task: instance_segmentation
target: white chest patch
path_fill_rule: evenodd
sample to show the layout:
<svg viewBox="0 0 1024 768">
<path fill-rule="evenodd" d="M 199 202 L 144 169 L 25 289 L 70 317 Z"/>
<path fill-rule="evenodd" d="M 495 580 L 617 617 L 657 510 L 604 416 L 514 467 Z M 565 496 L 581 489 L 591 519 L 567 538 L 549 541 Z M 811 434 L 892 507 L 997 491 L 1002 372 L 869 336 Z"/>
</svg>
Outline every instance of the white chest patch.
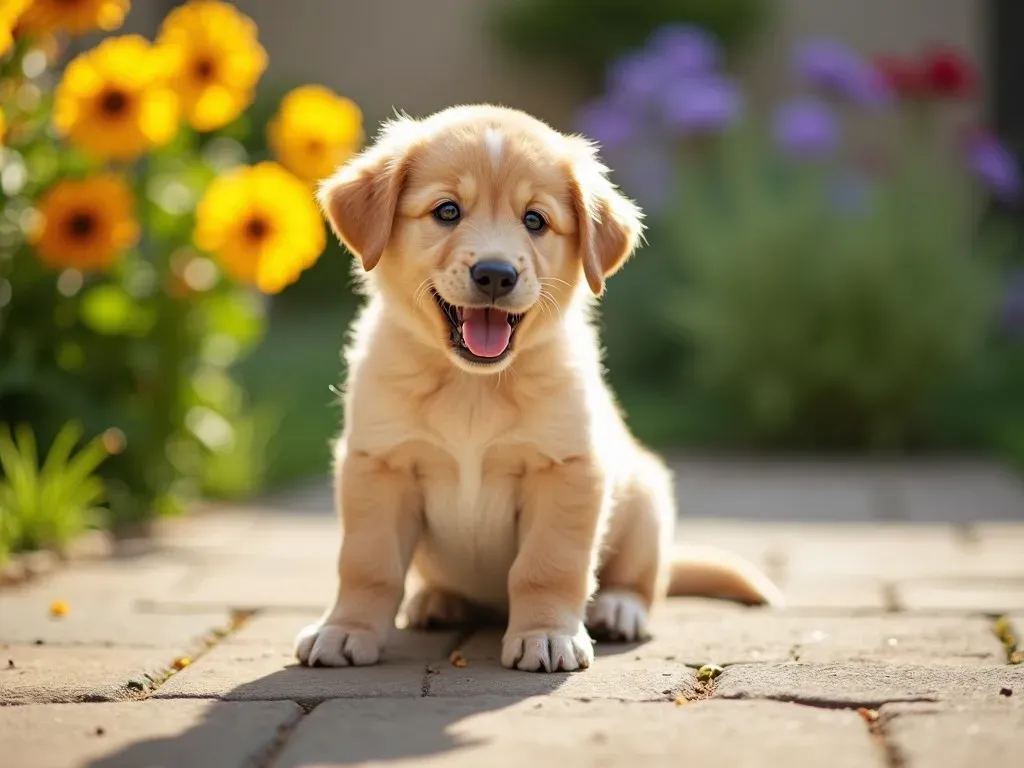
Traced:
<svg viewBox="0 0 1024 768">
<path fill-rule="evenodd" d="M 484 134 L 484 140 L 492 165 L 496 169 L 499 167 L 503 151 L 504 137 L 498 129 L 494 128 L 488 128 Z"/>
<path fill-rule="evenodd" d="M 421 554 L 433 575 L 450 589 L 486 604 L 500 605 L 506 600 L 508 572 L 516 553 L 516 487 L 514 478 L 497 476 L 483 477 L 481 463 L 477 461 L 460 462 L 459 477 L 434 477 L 425 479 L 424 486 L 426 529 L 421 545 Z"/>
</svg>

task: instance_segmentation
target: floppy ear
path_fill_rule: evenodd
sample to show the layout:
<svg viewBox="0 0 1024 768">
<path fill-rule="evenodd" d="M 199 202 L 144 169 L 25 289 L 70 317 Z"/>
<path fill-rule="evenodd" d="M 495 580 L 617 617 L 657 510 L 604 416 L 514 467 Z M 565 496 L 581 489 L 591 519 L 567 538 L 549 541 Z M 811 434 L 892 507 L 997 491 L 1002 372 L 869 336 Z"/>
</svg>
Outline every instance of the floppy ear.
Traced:
<svg viewBox="0 0 1024 768">
<path fill-rule="evenodd" d="M 389 242 L 399 197 L 407 175 L 408 157 L 408 146 L 396 140 L 395 131 L 386 129 L 377 143 L 344 165 L 331 177 L 321 182 L 318 192 L 318 201 L 333 230 L 341 242 L 360 259 L 365 270 L 373 270 Z"/>
<path fill-rule="evenodd" d="M 593 155 L 593 150 L 588 147 L 588 153 L 574 164 L 571 187 L 571 193 L 579 227 L 579 242 L 585 278 L 594 295 L 599 296 L 604 292 L 605 279 L 615 273 L 632 254 L 641 240 L 644 228 L 640 209 L 620 192 L 607 178 L 607 169 Z"/>
</svg>

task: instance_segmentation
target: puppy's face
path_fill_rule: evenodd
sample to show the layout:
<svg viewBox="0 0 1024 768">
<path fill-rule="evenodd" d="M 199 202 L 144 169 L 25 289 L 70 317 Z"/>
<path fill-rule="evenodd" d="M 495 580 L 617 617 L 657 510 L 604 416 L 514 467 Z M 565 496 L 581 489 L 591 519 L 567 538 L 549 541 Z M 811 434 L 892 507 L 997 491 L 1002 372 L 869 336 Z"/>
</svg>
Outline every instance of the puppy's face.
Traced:
<svg viewBox="0 0 1024 768">
<path fill-rule="evenodd" d="M 565 136 L 521 112 L 493 107 L 464 107 L 447 110 L 421 121 L 402 119 L 388 125 L 375 145 L 344 167 L 321 187 L 320 200 L 338 236 L 357 255 L 386 299 L 386 310 L 423 342 L 436 348 L 462 369 L 477 373 L 496 372 L 511 364 L 516 354 L 544 338 L 585 280 L 591 291 L 601 294 L 605 280 L 633 251 L 641 230 L 638 210 L 612 187 L 590 145 L 578 138 Z"/>
</svg>

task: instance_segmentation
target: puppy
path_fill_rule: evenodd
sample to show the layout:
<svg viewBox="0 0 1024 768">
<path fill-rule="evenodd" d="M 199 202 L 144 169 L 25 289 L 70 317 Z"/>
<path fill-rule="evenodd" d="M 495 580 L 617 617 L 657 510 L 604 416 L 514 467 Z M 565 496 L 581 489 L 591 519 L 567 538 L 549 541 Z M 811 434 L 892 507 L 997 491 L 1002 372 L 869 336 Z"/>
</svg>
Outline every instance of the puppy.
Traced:
<svg viewBox="0 0 1024 768">
<path fill-rule="evenodd" d="M 594 298 L 637 247 L 643 229 L 640 210 L 612 185 L 590 142 L 563 134 L 520 111 L 485 105 L 450 108 L 421 120 L 401 117 L 384 126 L 376 142 L 321 185 L 318 199 L 337 236 L 360 260 L 367 302 L 353 326 L 344 399 L 344 430 L 335 447 L 336 494 L 342 529 L 337 600 L 320 621 L 299 633 L 295 655 L 310 667 L 376 664 L 406 592 L 407 572 L 418 586 L 405 605 L 405 623 L 413 627 L 459 622 L 477 605 L 508 616 L 500 660 L 506 667 L 529 671 L 582 670 L 594 661 L 591 632 L 629 641 L 645 638 L 650 607 L 665 594 L 701 594 L 758 603 L 779 602 L 778 590 L 750 564 L 719 551 L 673 561 L 675 509 L 669 472 L 629 432 L 603 379 L 599 343 L 589 317 Z"/>
</svg>

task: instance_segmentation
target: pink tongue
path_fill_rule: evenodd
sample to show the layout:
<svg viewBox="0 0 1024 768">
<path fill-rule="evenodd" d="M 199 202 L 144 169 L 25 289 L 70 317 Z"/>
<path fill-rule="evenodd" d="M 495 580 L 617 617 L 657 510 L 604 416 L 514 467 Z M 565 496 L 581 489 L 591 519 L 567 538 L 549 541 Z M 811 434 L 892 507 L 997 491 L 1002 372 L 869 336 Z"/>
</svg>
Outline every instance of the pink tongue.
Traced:
<svg viewBox="0 0 1024 768">
<path fill-rule="evenodd" d="M 463 310 L 462 334 L 466 345 L 473 354 L 479 357 L 492 358 L 497 357 L 503 353 L 509 344 L 511 332 L 507 313 L 493 308 L 468 308 Z"/>
</svg>

